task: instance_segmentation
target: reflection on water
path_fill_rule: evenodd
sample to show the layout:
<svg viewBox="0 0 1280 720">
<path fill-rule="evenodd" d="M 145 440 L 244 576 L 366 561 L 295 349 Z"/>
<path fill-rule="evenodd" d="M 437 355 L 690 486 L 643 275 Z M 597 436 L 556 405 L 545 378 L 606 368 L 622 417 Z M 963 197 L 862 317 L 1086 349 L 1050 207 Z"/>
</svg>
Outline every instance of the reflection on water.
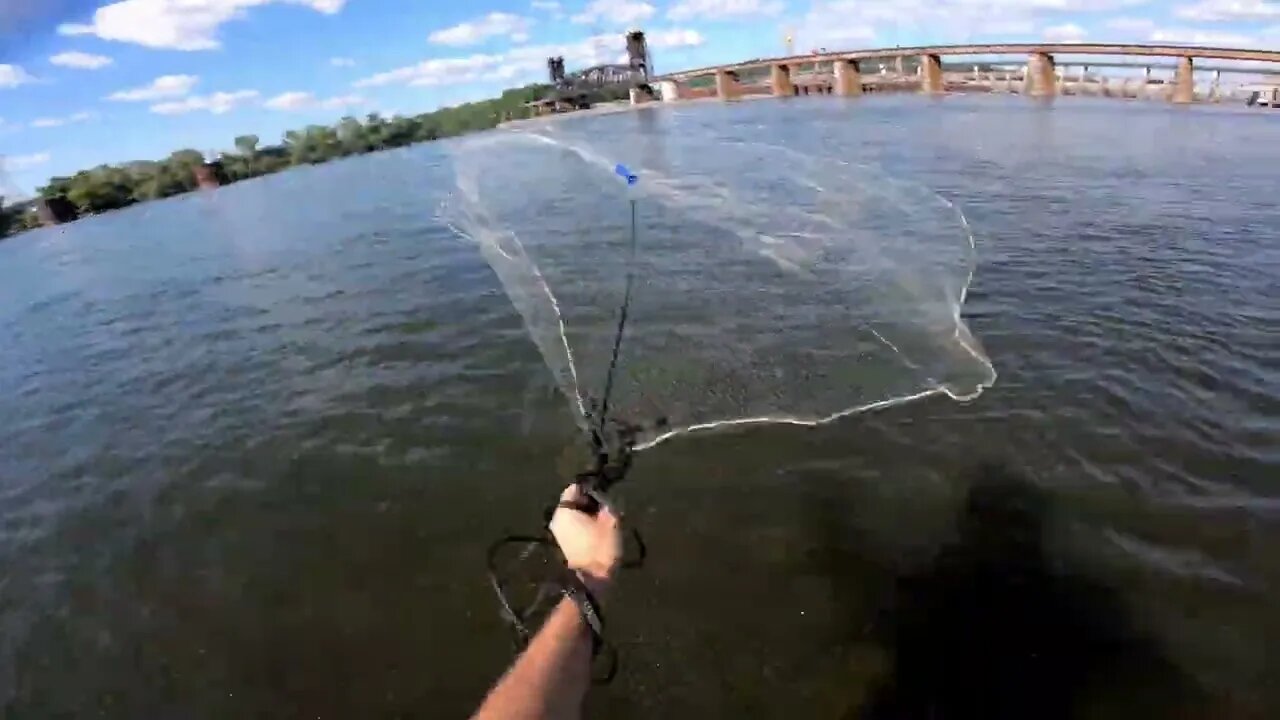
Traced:
<svg viewBox="0 0 1280 720">
<path fill-rule="evenodd" d="M 870 635 L 889 658 L 885 672 L 860 706 L 849 708 L 848 718 L 1037 718 L 1206 716 L 1197 685 L 1165 657 L 1163 648 L 1135 625 L 1120 595 L 1078 569 L 1053 561 L 1044 544 L 1050 498 L 1034 485 L 1000 467 L 988 465 L 961 482 L 970 485 L 957 519 L 957 534 L 923 570 L 897 578 L 892 602 L 874 622 Z"/>
<path fill-rule="evenodd" d="M 1049 107 L 1010 97 L 898 97 L 700 105 L 568 120 L 675 138 L 652 163 L 674 165 L 708 127 L 826 157 L 840 155 L 935 189 L 965 210 L 978 242 L 978 266 L 964 314 L 1000 373 L 1000 381 L 969 405 L 934 397 L 812 429 L 773 426 L 673 439 L 641 454 L 618 498 L 650 549 L 645 571 L 623 577 L 607 611 L 623 665 L 615 683 L 590 697 L 591 717 L 956 717 L 984 702 L 988 715 L 1276 717 L 1280 566 L 1280 370 L 1275 363 L 1280 312 L 1280 208 L 1273 199 L 1280 129 L 1266 114 L 1064 98 Z M 112 214 L 0 242 L 0 706 L 4 717 L 459 717 L 470 711 L 509 658 L 510 644 L 483 576 L 483 553 L 492 538 L 531 528 L 574 466 L 560 462 L 578 439 L 573 420 L 489 265 L 432 218 L 452 179 L 436 144 L 309 168 Z M 1004 460 L 1035 484 L 967 477 L 978 458 Z"/>
</svg>

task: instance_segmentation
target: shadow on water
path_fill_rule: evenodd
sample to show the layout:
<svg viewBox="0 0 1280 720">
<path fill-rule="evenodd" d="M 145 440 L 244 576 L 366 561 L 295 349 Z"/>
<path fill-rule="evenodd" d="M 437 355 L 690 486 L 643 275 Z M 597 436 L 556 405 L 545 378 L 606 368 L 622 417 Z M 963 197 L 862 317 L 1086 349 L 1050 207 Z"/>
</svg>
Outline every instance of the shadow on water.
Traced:
<svg viewBox="0 0 1280 720">
<path fill-rule="evenodd" d="M 848 705 L 843 715 L 847 719 L 956 718 L 1201 717 L 1207 701 L 1196 682 L 1167 659 L 1158 644 L 1138 629 L 1117 591 L 1081 575 L 1049 555 L 1045 530 L 1052 510 L 1046 492 L 1001 466 L 983 466 L 970 473 L 956 522 L 956 535 L 921 570 L 902 572 L 891 584 L 888 602 L 865 627 L 847 629 L 855 648 Z M 865 577 L 865 558 L 843 557 L 839 551 L 826 557 L 837 597 L 848 608 L 866 606 L 866 586 L 852 587 Z M 851 547 L 840 538 L 829 547 Z"/>
</svg>

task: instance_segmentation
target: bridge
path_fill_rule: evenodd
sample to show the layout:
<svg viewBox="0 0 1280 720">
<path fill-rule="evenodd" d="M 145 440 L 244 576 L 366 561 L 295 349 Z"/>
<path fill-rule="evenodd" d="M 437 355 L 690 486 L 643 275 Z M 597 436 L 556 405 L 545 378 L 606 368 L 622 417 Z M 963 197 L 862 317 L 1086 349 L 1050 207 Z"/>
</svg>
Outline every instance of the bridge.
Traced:
<svg viewBox="0 0 1280 720">
<path fill-rule="evenodd" d="M 642 70 L 629 64 L 604 64 L 583 69 L 565 77 L 562 85 L 569 88 L 597 88 L 612 85 L 647 82 L 647 77 Z"/>
<path fill-rule="evenodd" d="M 537 114 L 590 107 L 589 98 L 593 91 L 614 87 L 629 89 L 634 99 L 636 90 L 641 90 L 644 96 L 651 98 L 652 93 L 650 85 L 651 58 L 643 31 L 634 30 L 626 33 L 627 64 L 601 64 L 570 73 L 566 73 L 563 55 L 546 58 L 551 89 L 550 95 L 526 105 Z"/>
<path fill-rule="evenodd" d="M 946 90 L 941 57 L 951 56 L 984 57 L 1015 55 L 1028 58 L 1022 78 L 1028 95 L 1051 96 L 1059 93 L 1058 65 L 1098 66 L 1115 65 L 1107 62 L 1058 62 L 1057 56 L 1083 55 L 1096 56 L 1125 56 L 1175 59 L 1174 74 L 1169 100 L 1176 103 L 1189 103 L 1195 100 L 1194 72 L 1196 61 L 1203 60 L 1255 61 L 1280 64 L 1280 51 L 1171 45 L 1083 43 L 1004 43 L 882 48 L 839 52 L 821 52 L 783 57 L 753 59 L 738 63 L 682 71 L 653 78 L 664 100 L 678 98 L 689 82 L 702 78 L 715 78 L 715 96 L 729 100 L 742 94 L 739 73 L 767 69 L 772 94 L 780 96 L 799 94 L 794 71 L 805 65 L 830 67 L 832 79 L 828 87 L 837 94 L 849 96 L 861 94 L 865 88 L 860 62 L 884 59 L 897 60 L 900 74 L 902 58 L 919 58 L 919 90 L 937 94 Z M 1213 68 L 1218 72 L 1227 71 L 1255 72 L 1251 69 Z"/>
</svg>

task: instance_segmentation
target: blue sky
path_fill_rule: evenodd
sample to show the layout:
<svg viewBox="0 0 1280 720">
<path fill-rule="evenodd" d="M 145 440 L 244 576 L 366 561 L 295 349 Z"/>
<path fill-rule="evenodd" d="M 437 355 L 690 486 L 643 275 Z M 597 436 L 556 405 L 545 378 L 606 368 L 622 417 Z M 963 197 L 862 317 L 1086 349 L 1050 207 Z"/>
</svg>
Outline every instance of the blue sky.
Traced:
<svg viewBox="0 0 1280 720">
<path fill-rule="evenodd" d="M 29 192 L 49 178 L 101 163 L 162 157 L 178 147 L 212 151 L 229 149 L 236 134 L 254 133 L 270 144 L 287 129 L 373 112 L 410 114 L 493 95 L 505 88 L 544 78 L 546 56 L 563 53 L 570 69 L 620 57 L 623 31 L 634 26 L 647 30 L 658 72 L 783 53 L 785 36 L 791 35 L 796 51 L 993 40 L 1081 40 L 1154 41 L 1240 47 L 1280 47 L 1280 0 L 472 0 L 115 0 L 0 0 L 0 155 L 5 158 L 0 192 Z"/>
</svg>

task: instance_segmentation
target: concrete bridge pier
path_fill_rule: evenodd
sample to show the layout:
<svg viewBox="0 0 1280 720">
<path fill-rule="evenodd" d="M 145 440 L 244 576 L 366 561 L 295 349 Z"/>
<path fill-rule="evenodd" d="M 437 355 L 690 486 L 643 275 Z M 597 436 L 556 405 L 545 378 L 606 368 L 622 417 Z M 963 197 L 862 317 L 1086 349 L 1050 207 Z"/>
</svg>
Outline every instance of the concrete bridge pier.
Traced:
<svg viewBox="0 0 1280 720">
<path fill-rule="evenodd" d="M 938 94 L 945 90 L 940 56 L 932 54 L 921 55 L 920 62 L 921 84 L 921 91 L 925 93 Z"/>
<path fill-rule="evenodd" d="M 895 71 L 898 76 L 905 76 L 904 62 L 904 58 L 900 55 L 895 58 Z"/>
<path fill-rule="evenodd" d="M 672 102 L 680 99 L 682 88 L 681 84 L 675 81 L 667 80 L 659 82 L 657 86 L 660 99 L 665 102 Z"/>
<path fill-rule="evenodd" d="M 1221 102 L 1221 91 L 1220 86 L 1221 70 L 1214 70 L 1212 83 L 1210 87 L 1208 99 L 1212 102 Z"/>
<path fill-rule="evenodd" d="M 639 105 L 655 101 L 656 98 L 649 92 L 641 88 L 635 87 L 629 89 L 629 101 L 631 105 Z"/>
<path fill-rule="evenodd" d="M 1051 55 L 1044 53 L 1034 53 L 1029 56 L 1027 67 L 1027 77 L 1028 95 L 1040 97 L 1050 97 L 1057 93 L 1056 83 L 1057 79 L 1054 60 Z"/>
<path fill-rule="evenodd" d="M 839 95 L 849 97 L 861 95 L 863 91 L 860 67 L 856 60 L 838 60 L 833 63 L 835 83 L 835 92 Z"/>
<path fill-rule="evenodd" d="M 715 82 L 717 97 L 722 100 L 730 100 L 738 98 L 741 94 L 741 89 L 737 73 L 729 70 L 716 70 Z"/>
<path fill-rule="evenodd" d="M 1136 96 L 1137 97 L 1145 99 L 1149 96 L 1149 88 L 1152 72 L 1152 68 L 1148 66 L 1144 68 L 1143 82 Z"/>
<path fill-rule="evenodd" d="M 1193 102 L 1195 93 L 1193 60 L 1189 57 L 1183 57 L 1178 60 L 1171 99 L 1174 104 L 1187 104 Z"/>
<path fill-rule="evenodd" d="M 790 97 L 796 94 L 795 87 L 792 79 L 790 67 L 784 64 L 776 64 L 771 67 L 771 85 L 773 97 Z"/>
</svg>

